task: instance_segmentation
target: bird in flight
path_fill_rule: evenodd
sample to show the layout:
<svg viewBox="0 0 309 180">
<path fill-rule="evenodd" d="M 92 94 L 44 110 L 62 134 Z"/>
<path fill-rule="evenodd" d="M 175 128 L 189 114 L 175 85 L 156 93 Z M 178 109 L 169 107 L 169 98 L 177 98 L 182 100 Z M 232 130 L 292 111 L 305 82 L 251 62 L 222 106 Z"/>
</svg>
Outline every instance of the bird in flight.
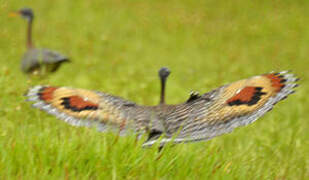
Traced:
<svg viewBox="0 0 309 180">
<path fill-rule="evenodd" d="M 55 72 L 60 66 L 61 64 L 65 62 L 69 62 L 69 59 L 67 57 L 60 54 L 54 51 L 52 51 L 48 49 L 41 49 L 35 48 L 35 47 L 32 40 L 32 26 L 34 18 L 34 14 L 31 8 L 23 8 L 18 11 L 14 12 L 11 13 L 10 16 L 15 16 L 19 15 L 25 19 L 26 19 L 28 24 L 26 38 L 27 38 L 26 42 L 26 46 L 27 50 L 23 57 L 22 56 L 21 69 L 24 73 L 33 74 L 43 74 L 51 72 Z"/>
<path fill-rule="evenodd" d="M 96 126 L 99 131 L 115 131 L 123 135 L 134 133 L 138 135 L 146 134 L 149 138 L 143 143 L 143 147 L 152 146 L 155 142 L 162 146 L 167 142 L 182 143 L 208 140 L 220 135 L 230 132 L 237 127 L 248 125 L 256 120 L 272 109 L 274 105 L 294 92 L 294 88 L 298 86 L 295 82 L 299 80 L 295 76 L 287 71 L 283 71 L 278 73 L 269 73 L 255 76 L 224 85 L 207 93 L 199 95 L 195 93 L 191 94 L 187 100 L 180 104 L 170 105 L 164 103 L 164 94 L 159 105 L 153 106 L 140 105 L 128 100 L 102 92 L 67 87 L 45 86 L 36 86 L 30 89 L 27 93 L 28 100 L 34 102 L 33 107 L 41 109 L 74 126 Z"/>
</svg>

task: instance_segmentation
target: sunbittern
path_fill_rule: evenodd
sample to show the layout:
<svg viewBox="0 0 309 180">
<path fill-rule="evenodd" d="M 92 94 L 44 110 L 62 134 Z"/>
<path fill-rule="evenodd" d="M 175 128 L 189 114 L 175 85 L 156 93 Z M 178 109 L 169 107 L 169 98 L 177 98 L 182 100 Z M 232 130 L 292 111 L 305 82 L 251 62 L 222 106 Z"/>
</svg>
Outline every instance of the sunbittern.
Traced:
<svg viewBox="0 0 309 180">
<path fill-rule="evenodd" d="M 294 92 L 294 88 L 298 86 L 296 82 L 299 79 L 286 71 L 276 73 L 272 73 L 264 74 L 237 81 L 220 87 L 202 95 L 191 95 L 188 101 L 182 103 L 173 105 L 161 104 L 154 106 L 149 106 L 139 105 L 135 103 L 116 96 L 101 92 L 67 87 L 43 86 L 37 86 L 30 89 L 27 94 L 28 100 L 34 102 L 33 106 L 47 112 L 68 123 L 77 126 L 89 126 L 96 125 L 100 131 L 110 130 L 120 132 L 121 135 L 134 133 L 138 135 L 145 134 L 149 137 L 143 146 L 150 146 L 156 142 L 160 143 L 161 148 L 167 142 L 181 143 L 208 140 L 220 135 L 227 133 L 238 127 L 247 125 L 255 121 L 273 108 L 275 104 L 284 99 Z"/>
</svg>

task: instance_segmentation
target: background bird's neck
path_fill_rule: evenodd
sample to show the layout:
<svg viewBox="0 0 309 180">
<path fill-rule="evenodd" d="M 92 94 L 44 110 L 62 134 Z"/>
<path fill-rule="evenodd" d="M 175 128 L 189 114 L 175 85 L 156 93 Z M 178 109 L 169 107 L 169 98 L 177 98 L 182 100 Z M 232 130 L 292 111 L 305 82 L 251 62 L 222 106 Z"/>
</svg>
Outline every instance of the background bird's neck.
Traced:
<svg viewBox="0 0 309 180">
<path fill-rule="evenodd" d="M 26 45 L 28 49 L 33 48 L 32 37 L 32 19 L 31 19 L 29 20 L 28 20 L 27 35 L 27 43 L 26 41 L 27 44 Z"/>
</svg>

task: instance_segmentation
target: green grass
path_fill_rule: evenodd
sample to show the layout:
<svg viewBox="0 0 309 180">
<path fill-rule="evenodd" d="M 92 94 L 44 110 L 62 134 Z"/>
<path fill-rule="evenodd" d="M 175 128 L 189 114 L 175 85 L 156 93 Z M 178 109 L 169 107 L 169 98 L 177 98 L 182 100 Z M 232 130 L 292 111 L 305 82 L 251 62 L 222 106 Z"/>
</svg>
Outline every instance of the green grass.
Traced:
<svg viewBox="0 0 309 180">
<path fill-rule="evenodd" d="M 256 2 L 241 0 L 232 1 L 218 0 L 195 1 L 185 0 L 158 1 L 138 0 L 93 0 L 89 1 L 79 0 L 70 1 L 60 0 L 46 1 L 0 0 L 0 95 L 0 179 L 279 179 L 309 179 L 309 112 L 309 82 L 309 50 L 309 0 L 263 1 Z M 37 84 L 48 84 L 98 90 L 127 98 L 140 104 L 153 105 L 157 104 L 159 99 L 159 84 L 157 72 L 161 66 L 168 66 L 173 71 L 168 81 L 167 98 L 168 103 L 179 103 L 187 99 L 190 91 L 195 90 L 203 93 L 226 83 L 275 70 L 292 69 L 302 80 L 296 93 L 276 106 L 272 111 L 251 125 L 237 129 L 232 133 L 204 142 L 168 146 L 159 154 L 156 148 L 145 149 L 141 147 L 142 141 L 136 141 L 134 136 L 118 138 L 112 133 L 98 133 L 95 129 L 79 128 L 70 126 L 52 116 L 31 107 L 29 102 L 25 102 L 24 92 L 30 87 Z M 35 44 L 39 47 L 45 47 L 57 50 L 72 58 L 73 63 L 64 65 L 58 72 L 45 79 L 30 79 L 20 72 L 20 59 L 25 49 L 25 21 L 19 18 L 8 18 L 7 13 L 25 6 L 31 6 L 37 15 L 34 24 Z"/>
</svg>

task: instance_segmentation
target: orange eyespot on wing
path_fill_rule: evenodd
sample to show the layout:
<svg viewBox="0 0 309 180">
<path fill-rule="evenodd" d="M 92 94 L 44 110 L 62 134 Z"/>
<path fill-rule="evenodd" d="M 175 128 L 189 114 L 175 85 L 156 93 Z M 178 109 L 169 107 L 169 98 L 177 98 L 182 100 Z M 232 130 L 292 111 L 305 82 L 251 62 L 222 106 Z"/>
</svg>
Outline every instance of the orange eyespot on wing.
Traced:
<svg viewBox="0 0 309 180">
<path fill-rule="evenodd" d="M 90 101 L 85 100 L 85 99 L 79 96 L 75 95 L 75 96 L 64 97 L 63 96 L 61 105 L 65 106 L 63 107 L 70 110 L 71 110 L 75 112 L 80 112 L 86 110 L 97 110 L 99 106 L 98 104 L 93 103 Z"/>
<path fill-rule="evenodd" d="M 251 106 L 257 103 L 261 98 L 261 96 L 267 94 L 264 92 L 262 92 L 263 87 L 257 87 L 250 86 L 243 88 L 241 91 L 234 96 L 227 100 L 228 105 L 232 106 L 237 105 L 248 104 L 246 105 Z"/>
</svg>

